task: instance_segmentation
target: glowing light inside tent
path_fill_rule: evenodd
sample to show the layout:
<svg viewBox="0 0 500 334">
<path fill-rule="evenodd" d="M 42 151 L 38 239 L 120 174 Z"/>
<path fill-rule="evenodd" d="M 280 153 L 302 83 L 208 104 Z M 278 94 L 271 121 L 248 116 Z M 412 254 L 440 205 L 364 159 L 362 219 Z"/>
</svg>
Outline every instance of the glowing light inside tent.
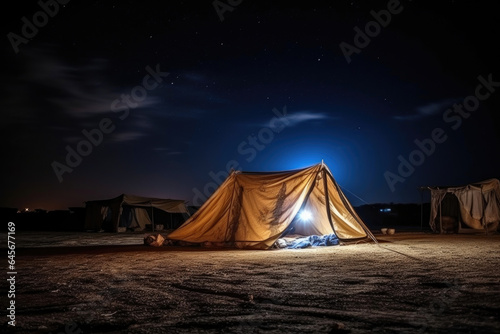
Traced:
<svg viewBox="0 0 500 334">
<path fill-rule="evenodd" d="M 311 221 L 313 217 L 310 211 L 304 210 L 302 210 L 299 214 L 299 219 L 305 222 Z"/>
</svg>

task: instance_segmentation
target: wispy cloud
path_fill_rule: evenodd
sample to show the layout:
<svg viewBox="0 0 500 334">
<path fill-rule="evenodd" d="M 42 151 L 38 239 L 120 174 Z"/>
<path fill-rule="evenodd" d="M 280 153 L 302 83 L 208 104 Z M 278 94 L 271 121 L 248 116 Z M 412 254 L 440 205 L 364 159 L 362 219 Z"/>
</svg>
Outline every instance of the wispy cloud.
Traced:
<svg viewBox="0 0 500 334">
<path fill-rule="evenodd" d="M 304 122 L 322 120 L 329 119 L 333 117 L 322 113 L 317 113 L 309 111 L 300 111 L 302 112 L 298 112 L 285 116 L 285 119 L 289 121 L 291 125 L 292 126 L 297 125 Z"/>
<path fill-rule="evenodd" d="M 105 140 L 109 140 L 115 143 L 121 143 L 134 141 L 142 138 L 148 135 L 148 131 L 135 131 L 137 130 L 121 131 L 117 130 L 109 134 L 104 135 Z M 64 141 L 71 144 L 75 144 L 86 139 L 80 132 L 73 132 L 73 134 L 68 136 L 64 136 Z M 69 132 L 68 130 L 64 132 Z"/>
<path fill-rule="evenodd" d="M 45 49 L 37 49 L 33 48 L 31 52 L 25 53 L 27 58 L 27 69 L 26 74 L 22 79 L 28 86 L 38 90 L 44 91 L 44 99 L 55 108 L 68 115 L 75 118 L 84 118 L 111 112 L 111 103 L 123 93 L 129 93 L 131 88 L 117 89 L 107 78 L 105 74 L 108 67 L 107 60 L 94 58 L 81 65 L 77 66 L 66 63 Z M 160 102 L 155 96 L 147 96 L 136 108 L 152 106 Z M 139 77 L 137 84 L 141 83 L 142 78 Z"/>
<path fill-rule="evenodd" d="M 412 121 L 435 115 L 441 113 L 446 109 L 450 107 L 455 103 L 464 99 L 454 98 L 448 98 L 450 99 L 445 99 L 417 107 L 415 109 L 413 113 L 405 115 L 398 115 L 394 116 L 394 119 L 402 121 Z"/>
<path fill-rule="evenodd" d="M 286 114 L 280 118 L 289 126 L 296 126 L 302 123 L 313 121 L 317 121 L 331 119 L 336 119 L 339 117 L 326 114 L 326 113 L 310 111 L 306 110 L 307 111 L 300 111 Z M 267 126 L 272 126 L 271 120 L 264 125 Z"/>
</svg>

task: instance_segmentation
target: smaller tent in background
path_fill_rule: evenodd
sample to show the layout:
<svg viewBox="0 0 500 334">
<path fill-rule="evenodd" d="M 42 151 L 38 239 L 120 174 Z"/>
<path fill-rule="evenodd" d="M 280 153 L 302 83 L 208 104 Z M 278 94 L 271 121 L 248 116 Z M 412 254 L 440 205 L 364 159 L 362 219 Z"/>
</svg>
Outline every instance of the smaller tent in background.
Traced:
<svg viewBox="0 0 500 334">
<path fill-rule="evenodd" d="M 181 200 L 151 198 L 132 195 L 123 194 L 115 198 L 104 200 L 86 201 L 85 230 L 103 230 L 117 232 L 119 227 L 136 230 L 145 230 L 149 224 L 153 230 L 153 225 L 163 225 L 168 229 L 174 229 L 181 225 L 189 216 L 185 201 Z"/>
<path fill-rule="evenodd" d="M 484 181 L 461 186 L 431 187 L 424 187 L 423 189 L 430 190 L 431 196 L 430 227 L 434 232 L 445 233 L 462 233 L 483 231 L 495 231 L 499 228 L 500 218 L 500 181 L 497 179 L 490 179 Z"/>
</svg>

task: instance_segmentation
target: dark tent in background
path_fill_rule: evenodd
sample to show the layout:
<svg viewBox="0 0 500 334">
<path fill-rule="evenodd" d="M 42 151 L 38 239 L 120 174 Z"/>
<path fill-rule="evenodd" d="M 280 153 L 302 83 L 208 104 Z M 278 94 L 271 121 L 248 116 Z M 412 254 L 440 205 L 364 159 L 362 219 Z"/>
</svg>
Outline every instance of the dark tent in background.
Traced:
<svg viewBox="0 0 500 334">
<path fill-rule="evenodd" d="M 435 187 L 425 187 L 421 189 L 430 190 L 431 196 L 430 228 L 435 232 L 444 233 L 461 233 L 487 231 L 495 231 L 498 229 L 500 220 L 500 182 L 497 178 L 461 186 Z"/>
<path fill-rule="evenodd" d="M 168 229 L 174 229 L 181 225 L 188 217 L 189 213 L 183 200 L 161 199 L 122 194 L 114 199 L 86 201 L 85 230 L 103 230 L 117 232 L 119 227 L 136 230 L 145 230 L 149 224 L 153 230 L 155 225 L 162 225 Z"/>
</svg>

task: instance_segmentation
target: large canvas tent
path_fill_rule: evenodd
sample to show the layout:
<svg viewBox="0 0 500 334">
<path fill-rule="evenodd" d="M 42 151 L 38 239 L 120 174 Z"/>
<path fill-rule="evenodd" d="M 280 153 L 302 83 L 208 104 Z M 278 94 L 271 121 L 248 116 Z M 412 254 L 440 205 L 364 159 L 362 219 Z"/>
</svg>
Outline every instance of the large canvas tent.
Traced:
<svg viewBox="0 0 500 334">
<path fill-rule="evenodd" d="M 369 237 L 376 241 L 374 236 L 356 213 L 325 164 L 321 163 L 304 169 L 269 173 L 232 171 L 228 177 L 198 211 L 176 230 L 168 235 L 168 239 L 196 243 L 221 243 L 239 248 L 267 249 L 271 247 L 275 241 L 293 228 L 294 233 L 306 236 L 311 235 L 326 235 L 334 233 L 340 240 L 357 240 Z M 308 212 L 312 218 L 308 221 L 300 218 L 300 212 Z"/>
<path fill-rule="evenodd" d="M 461 233 L 483 231 L 494 231 L 498 229 L 500 220 L 500 182 L 497 178 L 483 181 L 462 186 L 426 187 L 431 193 L 430 227 L 435 232 L 445 233 L 446 232 L 456 232 Z"/>
<path fill-rule="evenodd" d="M 123 194 L 115 198 L 103 200 L 86 201 L 86 207 L 85 230 L 104 230 L 117 231 L 119 227 L 123 227 L 138 230 L 144 230 L 147 225 L 161 224 L 167 226 L 177 223 L 177 227 L 188 218 L 188 212 L 184 201 L 182 200 L 151 198 L 125 194 Z M 182 221 L 178 222 L 180 218 Z"/>
</svg>

